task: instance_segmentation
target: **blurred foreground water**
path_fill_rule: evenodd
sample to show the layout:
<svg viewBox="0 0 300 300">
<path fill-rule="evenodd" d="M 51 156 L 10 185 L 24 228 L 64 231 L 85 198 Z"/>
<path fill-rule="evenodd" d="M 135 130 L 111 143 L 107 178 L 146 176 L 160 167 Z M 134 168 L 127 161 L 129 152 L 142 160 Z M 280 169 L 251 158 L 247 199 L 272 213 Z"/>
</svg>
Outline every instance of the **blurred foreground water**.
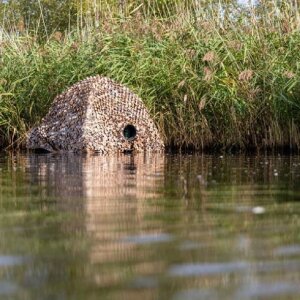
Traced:
<svg viewBox="0 0 300 300">
<path fill-rule="evenodd" d="M 174 300 L 201 299 L 300 299 L 300 156 L 215 156 L 193 155 L 180 156 L 148 155 L 96 156 L 43 154 L 17 155 L 1 154 L 0 159 L 0 299 L 170 299 Z"/>
</svg>

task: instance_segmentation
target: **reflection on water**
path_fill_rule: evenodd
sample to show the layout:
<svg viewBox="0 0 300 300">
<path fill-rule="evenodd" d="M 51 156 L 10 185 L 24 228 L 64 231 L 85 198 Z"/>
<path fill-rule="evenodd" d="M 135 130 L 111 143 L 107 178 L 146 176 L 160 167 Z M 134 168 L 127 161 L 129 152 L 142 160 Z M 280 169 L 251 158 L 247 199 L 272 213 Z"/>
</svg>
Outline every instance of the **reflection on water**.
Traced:
<svg viewBox="0 0 300 300">
<path fill-rule="evenodd" d="M 260 156 L 165 156 L 156 154 L 108 156 L 58 155 L 51 154 L 43 155 L 0 155 L 0 297 L 16 299 L 229 299 L 300 299 L 300 237 L 299 233 L 300 191 L 300 156 Z"/>
</svg>

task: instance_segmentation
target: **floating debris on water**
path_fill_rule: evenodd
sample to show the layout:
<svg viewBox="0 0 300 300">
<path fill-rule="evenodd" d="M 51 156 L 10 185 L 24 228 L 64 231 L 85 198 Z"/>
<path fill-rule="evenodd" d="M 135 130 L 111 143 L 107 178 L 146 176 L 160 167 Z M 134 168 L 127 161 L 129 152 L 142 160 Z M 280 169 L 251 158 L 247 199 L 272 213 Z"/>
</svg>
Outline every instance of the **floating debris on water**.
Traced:
<svg viewBox="0 0 300 300">
<path fill-rule="evenodd" d="M 258 206 L 252 208 L 252 213 L 257 214 L 262 214 L 266 212 L 264 211 L 266 211 L 264 207 Z"/>
</svg>

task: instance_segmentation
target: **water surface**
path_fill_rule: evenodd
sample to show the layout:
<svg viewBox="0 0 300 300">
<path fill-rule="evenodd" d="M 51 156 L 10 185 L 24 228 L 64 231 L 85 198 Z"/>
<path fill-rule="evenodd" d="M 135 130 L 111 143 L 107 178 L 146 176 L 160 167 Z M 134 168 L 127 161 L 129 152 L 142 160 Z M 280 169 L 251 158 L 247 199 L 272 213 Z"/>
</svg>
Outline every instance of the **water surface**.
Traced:
<svg viewBox="0 0 300 300">
<path fill-rule="evenodd" d="M 2 154 L 0 158 L 0 298 L 7 299 L 186 299 L 300 299 L 300 156 L 261 156 L 149 155 L 100 156 L 37 154 L 20 155 Z"/>
</svg>

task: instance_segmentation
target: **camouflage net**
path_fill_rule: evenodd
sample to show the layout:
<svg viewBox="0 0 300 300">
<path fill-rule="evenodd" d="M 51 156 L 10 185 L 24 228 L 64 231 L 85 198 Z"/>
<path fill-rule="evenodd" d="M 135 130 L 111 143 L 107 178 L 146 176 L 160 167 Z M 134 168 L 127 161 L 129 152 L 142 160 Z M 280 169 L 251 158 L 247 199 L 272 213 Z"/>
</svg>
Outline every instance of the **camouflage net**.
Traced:
<svg viewBox="0 0 300 300">
<path fill-rule="evenodd" d="M 148 150 L 157 152 L 164 150 L 164 144 L 155 125 L 141 99 L 133 93 L 127 88 L 106 77 L 94 76 L 79 82 L 60 95 L 56 97 L 51 107 L 49 112 L 38 127 L 32 129 L 29 133 L 27 143 L 28 149 L 43 149 L 49 151 L 94 151 L 103 153 Z"/>
</svg>

